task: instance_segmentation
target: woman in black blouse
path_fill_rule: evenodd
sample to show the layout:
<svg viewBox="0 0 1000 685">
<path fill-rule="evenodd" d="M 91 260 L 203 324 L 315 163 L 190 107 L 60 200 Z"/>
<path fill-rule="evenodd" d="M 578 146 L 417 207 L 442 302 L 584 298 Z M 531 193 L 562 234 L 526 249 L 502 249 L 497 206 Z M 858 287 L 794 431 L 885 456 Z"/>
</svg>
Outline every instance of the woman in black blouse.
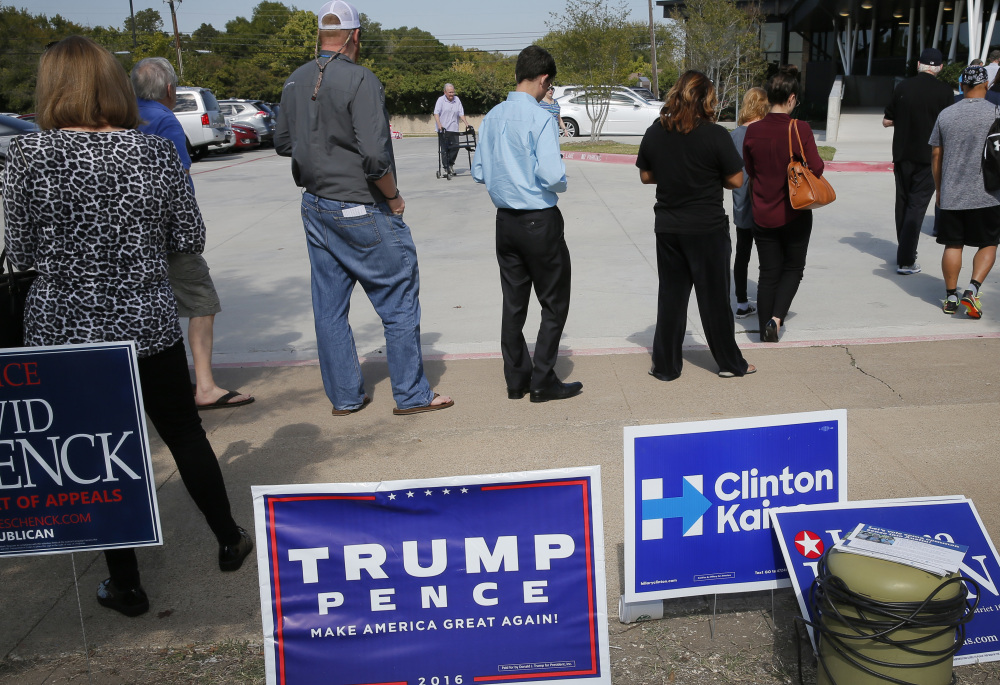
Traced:
<svg viewBox="0 0 1000 685">
<path fill-rule="evenodd" d="M 644 135 L 636 162 L 642 184 L 656 184 L 655 227 L 659 283 L 658 306 L 650 375 L 667 382 L 680 376 L 682 365 L 682 346 L 687 325 L 687 310 L 691 291 L 694 287 L 706 340 L 719 369 L 719 377 L 729 378 L 753 373 L 757 370 L 746 362 L 735 341 L 735 326 L 729 299 L 731 243 L 728 218 L 723 207 L 723 190 L 741 187 L 743 163 L 727 131 L 715 122 L 716 93 L 711 81 L 701 72 L 690 71 L 683 74 L 667 95 L 659 120 L 653 123 Z"/>
<path fill-rule="evenodd" d="M 204 249 L 205 227 L 172 142 L 135 131 L 139 121 L 136 99 L 125 71 L 108 51 L 86 38 L 73 36 L 48 49 L 41 58 L 36 91 L 39 133 L 20 136 L 7 160 L 4 175 L 5 243 L 16 268 L 34 267 L 40 273 L 28 296 L 25 318 L 25 343 L 30 346 L 57 345 L 129 340 L 135 341 L 145 411 L 173 456 L 182 480 L 218 540 L 220 570 L 237 570 L 253 547 L 250 536 L 233 521 L 221 470 L 196 411 L 174 298 L 167 277 L 167 252 L 199 253 Z M 132 548 L 105 551 L 110 577 L 98 586 L 97 599 L 102 605 L 132 617 L 148 611 L 148 598 L 141 587 L 136 554 Z"/>
</svg>

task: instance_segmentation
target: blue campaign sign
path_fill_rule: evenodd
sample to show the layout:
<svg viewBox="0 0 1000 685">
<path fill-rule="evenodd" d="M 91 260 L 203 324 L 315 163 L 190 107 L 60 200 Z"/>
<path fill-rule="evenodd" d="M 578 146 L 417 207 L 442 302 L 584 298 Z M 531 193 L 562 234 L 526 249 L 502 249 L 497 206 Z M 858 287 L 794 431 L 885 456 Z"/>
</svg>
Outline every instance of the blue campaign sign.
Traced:
<svg viewBox="0 0 1000 685">
<path fill-rule="evenodd" d="M 840 410 L 625 428 L 625 603 L 724 592 L 738 592 L 788 586 L 788 575 L 769 526 L 768 508 L 800 504 L 838 501 L 846 498 L 846 411 Z"/>
<path fill-rule="evenodd" d="M 471 685 L 475 683 L 564 682 L 610 684 L 610 674 L 599 466 L 510 474 L 354 484 L 259 486 L 253 488 L 265 647 L 267 682 L 284 685 L 345 684 Z"/>
<path fill-rule="evenodd" d="M 837 543 L 861 523 L 969 546 L 960 572 L 980 584 L 981 594 L 973 620 L 966 627 L 966 640 L 953 661 L 957 665 L 1000 660 L 1000 563 L 996 549 L 971 500 L 957 496 L 949 498 L 925 498 L 847 502 L 771 511 L 775 533 L 779 539 L 803 616 L 812 618 L 805 598 L 817 573 L 817 561 L 826 549 Z M 974 588 L 970 586 L 970 598 L 975 596 Z"/>
<path fill-rule="evenodd" d="M 129 342 L 0 350 L 0 556 L 56 553 L 163 544 L 134 346 Z"/>
</svg>

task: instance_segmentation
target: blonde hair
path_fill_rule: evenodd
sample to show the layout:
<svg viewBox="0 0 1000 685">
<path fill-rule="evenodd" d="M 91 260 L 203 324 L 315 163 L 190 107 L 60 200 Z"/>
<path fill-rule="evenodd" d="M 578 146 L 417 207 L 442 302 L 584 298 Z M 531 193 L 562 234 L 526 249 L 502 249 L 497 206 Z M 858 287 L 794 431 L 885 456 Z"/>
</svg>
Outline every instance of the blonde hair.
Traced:
<svg viewBox="0 0 1000 685">
<path fill-rule="evenodd" d="M 89 38 L 71 35 L 45 51 L 40 59 L 36 89 L 36 121 L 42 129 L 73 127 L 101 128 L 106 126 L 135 129 L 140 123 L 137 101 L 129 78 L 123 67 L 110 52 Z"/>
<path fill-rule="evenodd" d="M 745 92 L 737 122 L 737 126 L 742 126 L 749 121 L 755 121 L 761 119 L 769 113 L 771 105 L 768 101 L 767 93 L 762 87 L 754 87 Z"/>
</svg>

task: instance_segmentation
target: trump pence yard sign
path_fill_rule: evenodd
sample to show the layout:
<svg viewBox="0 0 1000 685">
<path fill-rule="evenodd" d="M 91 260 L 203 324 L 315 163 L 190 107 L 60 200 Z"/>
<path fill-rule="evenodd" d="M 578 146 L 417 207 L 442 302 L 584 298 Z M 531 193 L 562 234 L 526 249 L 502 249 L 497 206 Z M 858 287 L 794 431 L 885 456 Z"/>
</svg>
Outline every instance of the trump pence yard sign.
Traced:
<svg viewBox="0 0 1000 685">
<path fill-rule="evenodd" d="M 353 484 L 253 487 L 268 682 L 285 685 L 344 684 L 472 685 L 479 683 L 560 682 L 610 684 L 599 467 L 588 467 L 512 474 Z"/>
</svg>

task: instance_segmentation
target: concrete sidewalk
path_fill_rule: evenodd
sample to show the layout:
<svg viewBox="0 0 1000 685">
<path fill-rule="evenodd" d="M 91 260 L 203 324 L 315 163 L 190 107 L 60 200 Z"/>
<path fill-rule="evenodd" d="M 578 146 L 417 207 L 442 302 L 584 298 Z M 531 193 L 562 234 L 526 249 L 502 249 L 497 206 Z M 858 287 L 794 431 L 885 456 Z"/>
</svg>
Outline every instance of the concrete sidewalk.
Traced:
<svg viewBox="0 0 1000 685">
<path fill-rule="evenodd" d="M 439 413 L 394 418 L 386 364 L 367 361 L 364 371 L 373 404 L 348 418 L 331 418 L 316 366 L 219 370 L 223 383 L 256 393 L 258 402 L 239 410 L 207 412 L 203 418 L 221 460 L 238 522 L 252 524 L 250 485 L 277 483 L 348 482 L 501 472 L 596 464 L 602 468 L 609 606 L 613 646 L 635 639 L 617 624 L 615 606 L 622 590 L 623 496 L 622 430 L 624 426 L 844 408 L 848 410 L 849 498 L 856 499 L 962 494 L 974 499 L 989 531 L 1000 532 L 1000 509 L 996 497 L 996 458 L 1000 343 L 994 340 L 762 349 L 747 353 L 760 372 L 742 379 L 719 380 L 708 352 L 690 351 L 683 376 L 673 383 L 661 383 L 647 376 L 648 358 L 638 354 L 564 357 L 557 368 L 560 375 L 585 383 L 581 397 L 539 405 L 507 400 L 498 359 L 438 361 L 426 364 L 433 384 L 456 397 L 456 407 Z M 165 449 L 154 439 L 155 467 L 166 544 L 139 551 L 144 585 L 151 597 L 151 612 L 131 620 L 97 606 L 93 589 L 107 574 L 99 554 L 76 554 L 88 644 L 106 652 L 119 649 L 262 640 L 256 562 L 252 556 L 238 574 L 219 574 L 211 535 L 186 495 Z M 83 649 L 69 557 L 61 555 L 3 559 L 4 611 L 0 613 L 0 652 L 8 657 L 49 656 Z M 708 633 L 708 619 L 692 600 L 677 600 L 681 617 L 666 620 L 664 639 L 669 640 L 669 626 L 687 621 L 700 633 Z M 725 635 L 745 634 L 736 614 L 721 610 L 715 630 Z M 779 630 L 790 631 L 790 612 L 774 618 Z M 753 639 L 766 645 L 773 637 L 767 632 Z M 615 683 L 630 682 L 621 672 L 613 674 Z M 727 640 L 713 648 L 726 652 Z"/>
<path fill-rule="evenodd" d="M 250 487 L 255 484 L 370 481 L 500 472 L 595 464 L 602 468 L 609 606 L 613 645 L 632 640 L 615 621 L 621 578 L 623 533 L 623 426 L 847 408 L 850 499 L 961 494 L 973 498 L 990 532 L 1000 536 L 996 451 L 1000 430 L 1000 310 L 995 273 L 985 285 L 983 320 L 941 314 L 940 250 L 926 234 L 921 245 L 924 274 L 896 276 L 891 173 L 830 173 L 839 201 L 816 212 L 808 265 L 780 344 L 761 345 L 755 319 L 737 321 L 737 340 L 759 372 L 743 379 L 720 380 L 703 338 L 695 304 L 690 305 L 685 374 L 673 383 L 660 383 L 646 375 L 655 316 L 656 276 L 652 221 L 653 192 L 629 165 L 569 162 L 570 189 L 561 200 L 574 267 L 573 302 L 557 373 L 586 387 L 579 398 L 539 405 L 506 399 L 498 344 L 500 297 L 493 246 L 493 209 L 485 192 L 466 173 L 449 181 L 435 179 L 435 140 L 407 139 L 395 144 L 402 190 L 421 261 L 424 352 L 433 387 L 456 398 L 455 408 L 432 414 L 394 418 L 380 321 L 358 288 L 351 317 L 373 404 L 350 418 L 332 418 L 317 366 L 306 256 L 299 213 L 299 193 L 291 181 L 287 161 L 267 151 L 213 158 L 195 165 L 195 183 L 210 232 L 207 256 L 224 304 L 215 328 L 219 384 L 255 393 L 258 402 L 245 408 L 204 413 L 204 422 L 222 464 L 238 522 L 252 526 Z M 138 552 L 152 611 L 132 620 L 98 607 L 93 590 L 107 574 L 100 554 L 75 554 L 85 631 L 90 646 L 110 649 L 224 642 L 229 639 L 262 642 L 255 557 L 238 574 L 219 574 L 210 532 L 186 495 L 166 450 L 154 437 L 154 458 L 166 545 Z M 3 559 L 0 564 L 5 590 L 0 622 L 0 655 L 10 658 L 79 652 L 82 644 L 70 558 L 60 555 Z M 842 123 L 839 146 L 860 161 L 880 161 L 888 148 L 878 115 L 859 117 L 855 144 L 844 140 L 853 127 Z M 737 630 L 724 612 L 716 630 Z M 695 615 L 696 631 L 708 630 L 704 615 Z M 632 682 L 622 671 L 613 673 L 615 683 Z M 525 331 L 538 327 L 534 308 Z M 756 261 L 751 263 L 751 291 L 755 290 Z M 664 644 L 679 639 L 663 630 Z"/>
</svg>

